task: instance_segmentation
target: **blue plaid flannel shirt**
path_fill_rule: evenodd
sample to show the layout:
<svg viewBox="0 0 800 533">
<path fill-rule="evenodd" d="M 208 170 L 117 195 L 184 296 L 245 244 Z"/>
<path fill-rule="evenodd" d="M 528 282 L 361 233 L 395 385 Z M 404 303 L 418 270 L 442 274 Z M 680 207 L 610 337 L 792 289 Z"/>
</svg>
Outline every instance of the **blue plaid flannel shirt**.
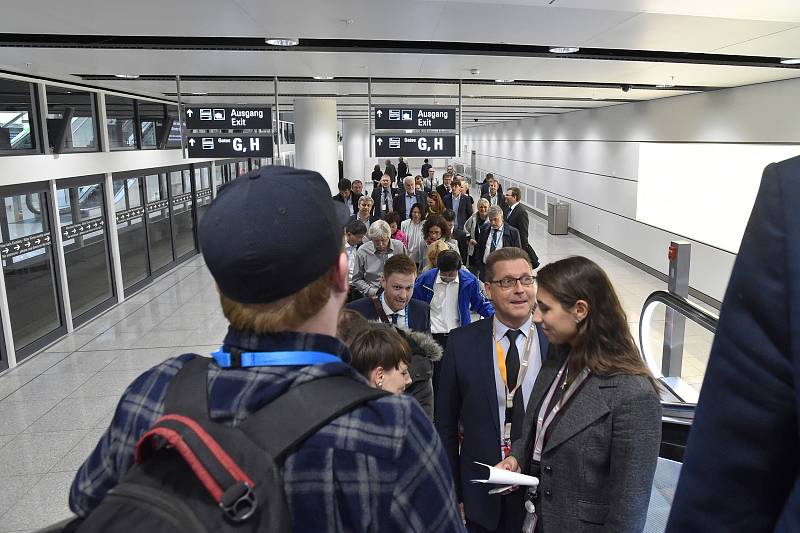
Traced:
<svg viewBox="0 0 800 533">
<path fill-rule="evenodd" d="M 283 471 L 285 490 L 292 513 L 294 531 L 368 531 L 447 532 L 465 530 L 456 505 L 453 482 L 440 439 L 420 407 L 411 397 L 394 395 L 369 402 L 334 420 L 305 441 L 301 447 L 287 458 Z M 323 335 L 288 333 L 266 336 L 249 335 L 230 329 L 224 347 L 250 351 L 301 350 L 320 351 L 338 355 L 344 362 L 301 367 L 260 367 L 245 369 L 221 369 L 215 365 L 209 366 L 208 383 L 210 417 L 218 422 L 235 425 L 295 384 L 333 375 L 345 375 L 357 380 L 364 379 L 349 366 L 350 353 L 337 339 Z M 120 482 L 133 463 L 136 442 L 163 413 L 163 405 L 169 381 L 193 355 L 186 354 L 165 361 L 140 375 L 123 394 L 110 425 L 89 457 L 77 472 L 70 491 L 70 508 L 78 515 L 85 516 L 98 505 L 108 491 Z"/>
</svg>

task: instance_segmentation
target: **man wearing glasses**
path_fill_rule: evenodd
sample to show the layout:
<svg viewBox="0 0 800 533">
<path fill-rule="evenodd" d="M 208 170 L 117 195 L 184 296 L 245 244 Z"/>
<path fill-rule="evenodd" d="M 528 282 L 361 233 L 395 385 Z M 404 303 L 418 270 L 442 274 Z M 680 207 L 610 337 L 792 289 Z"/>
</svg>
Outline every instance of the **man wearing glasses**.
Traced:
<svg viewBox="0 0 800 533">
<path fill-rule="evenodd" d="M 440 435 L 452 469 L 458 500 L 462 507 L 468 530 L 472 532 L 501 532 L 520 531 L 525 514 L 521 491 L 490 495 L 486 485 L 470 483 L 471 479 L 486 479 L 486 468 L 474 463 L 497 464 L 492 462 L 505 457 L 510 450 L 510 441 L 521 433 L 526 406 L 549 345 L 545 336 L 531 320 L 536 298 L 536 282 L 528 254 L 519 247 L 504 247 L 489 254 L 486 264 L 486 292 L 495 310 L 494 318 L 478 321 L 450 332 L 443 360 L 435 401 L 435 424 Z M 459 446 L 459 422 L 463 429 L 463 440 Z"/>
<path fill-rule="evenodd" d="M 520 235 L 516 228 L 505 222 L 504 219 L 502 208 L 498 206 L 493 206 L 489 208 L 487 215 L 490 226 L 489 231 L 482 232 L 480 239 L 477 245 L 477 252 L 479 272 L 479 277 L 482 281 L 485 280 L 485 268 L 489 255 L 497 250 L 508 247 L 522 247 L 522 243 Z"/>
</svg>

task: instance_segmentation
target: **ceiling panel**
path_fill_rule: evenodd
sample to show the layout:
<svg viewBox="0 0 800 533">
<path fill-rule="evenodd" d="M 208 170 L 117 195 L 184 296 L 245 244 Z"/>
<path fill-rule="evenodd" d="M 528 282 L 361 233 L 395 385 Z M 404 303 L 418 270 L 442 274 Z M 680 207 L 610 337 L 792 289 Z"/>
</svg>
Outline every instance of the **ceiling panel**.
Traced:
<svg viewBox="0 0 800 533">
<path fill-rule="evenodd" d="M 554 5 L 560 8 L 596 9 L 637 12 L 645 12 L 678 15 L 714 17 L 760 20 L 771 20 L 800 22 L 800 4 L 795 0 L 771 0 L 764 2 L 755 2 L 751 0 L 591 0 L 555 0 Z M 527 0 L 518 0 L 523 3 Z"/>
<path fill-rule="evenodd" d="M 583 45 L 600 48 L 619 48 L 645 50 L 664 50 L 694 52 L 709 52 L 721 48 L 792 28 L 798 24 L 793 22 L 760 21 L 706 17 L 688 17 L 684 16 L 644 13 L 627 20 L 613 28 L 587 41 Z"/>
<path fill-rule="evenodd" d="M 749 41 L 736 44 L 719 49 L 717 52 L 725 54 L 760 55 L 770 55 L 787 58 L 796 58 L 800 57 L 800 27 L 795 27 L 791 29 Z"/>
</svg>

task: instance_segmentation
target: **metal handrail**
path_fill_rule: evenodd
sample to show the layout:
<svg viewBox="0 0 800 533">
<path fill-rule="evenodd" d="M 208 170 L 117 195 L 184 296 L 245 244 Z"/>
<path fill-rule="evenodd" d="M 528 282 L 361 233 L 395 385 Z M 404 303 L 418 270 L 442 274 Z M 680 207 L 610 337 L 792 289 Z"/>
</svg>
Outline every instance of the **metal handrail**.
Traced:
<svg viewBox="0 0 800 533">
<path fill-rule="evenodd" d="M 676 295 L 666 291 L 655 291 L 647 297 L 643 305 L 639 323 L 639 340 L 643 358 L 657 379 L 661 380 L 665 378 L 651 351 L 650 344 L 645 342 L 644 329 L 645 324 L 649 325 L 651 316 L 657 304 L 661 303 L 673 309 L 685 317 L 699 325 L 713 334 L 715 333 L 719 317 L 685 298 Z"/>
</svg>

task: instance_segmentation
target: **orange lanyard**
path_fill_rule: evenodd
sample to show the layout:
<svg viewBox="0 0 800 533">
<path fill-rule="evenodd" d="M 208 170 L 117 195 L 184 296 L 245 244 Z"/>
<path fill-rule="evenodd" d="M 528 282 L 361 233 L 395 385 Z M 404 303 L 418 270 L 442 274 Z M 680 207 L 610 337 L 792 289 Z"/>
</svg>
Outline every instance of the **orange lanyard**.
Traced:
<svg viewBox="0 0 800 533">
<path fill-rule="evenodd" d="M 493 337 L 495 340 L 495 346 L 497 354 L 497 359 L 499 370 L 504 386 L 507 397 L 512 398 L 515 393 L 521 386 L 528 368 L 529 357 L 530 353 L 530 344 L 534 327 L 533 322 L 530 326 L 524 347 L 523 356 L 520 361 L 520 366 L 517 378 L 517 383 L 513 391 L 509 391 L 508 387 L 507 370 L 506 366 L 505 353 L 499 340 L 497 340 L 496 329 L 496 322 L 493 321 Z"/>
</svg>

